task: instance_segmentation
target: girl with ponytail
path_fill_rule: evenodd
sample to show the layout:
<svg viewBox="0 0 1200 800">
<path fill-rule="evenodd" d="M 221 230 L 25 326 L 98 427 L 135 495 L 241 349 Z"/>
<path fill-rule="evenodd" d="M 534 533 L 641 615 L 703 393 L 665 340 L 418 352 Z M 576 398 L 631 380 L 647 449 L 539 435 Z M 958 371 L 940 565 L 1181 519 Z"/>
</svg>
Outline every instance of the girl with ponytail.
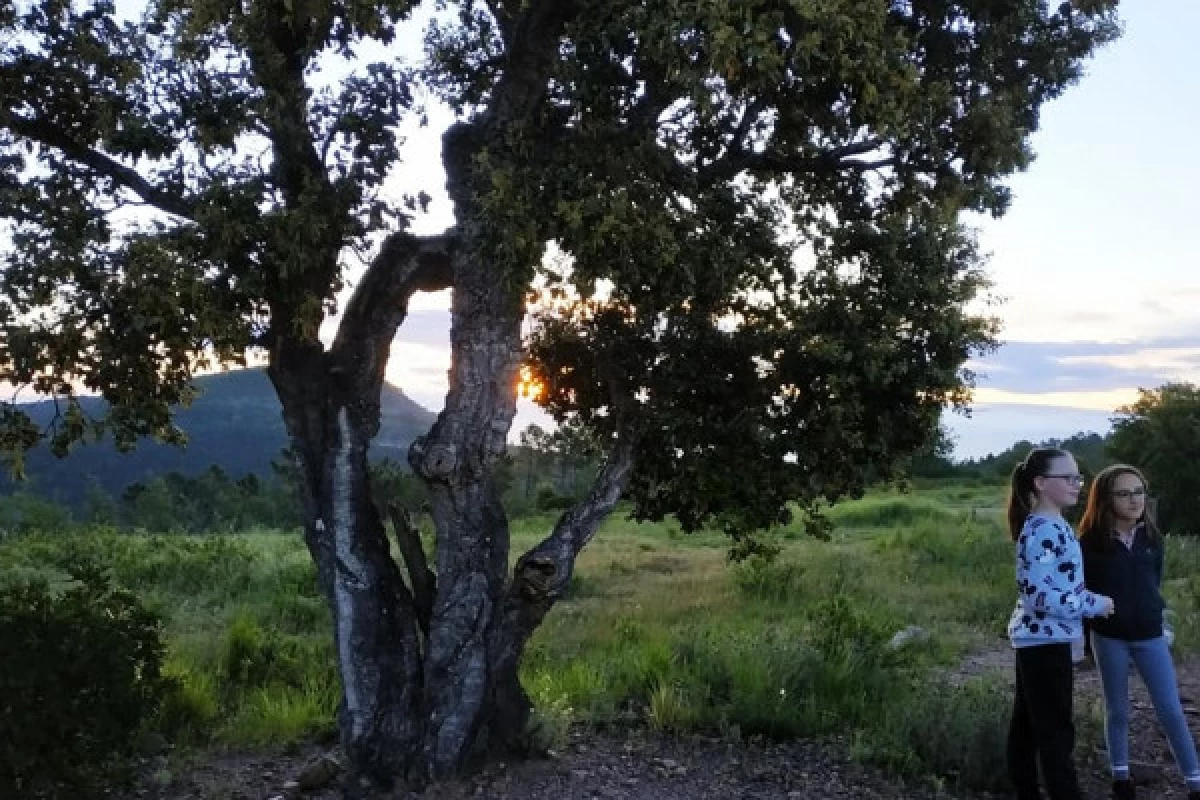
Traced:
<svg viewBox="0 0 1200 800">
<path fill-rule="evenodd" d="M 1073 456 L 1057 448 L 1035 448 L 1013 471 L 1007 513 L 1008 529 L 1015 545 L 1018 598 L 1007 630 L 1016 654 L 1016 680 L 1013 713 L 1007 741 L 1007 766 L 1018 800 L 1039 799 L 1038 764 L 1051 800 L 1082 800 L 1073 762 L 1073 671 L 1071 641 L 1081 638 L 1084 617 L 1105 617 L 1113 612 L 1113 600 L 1085 589 L 1082 553 L 1073 531 L 1061 513 L 1077 502 L 1083 481 Z"/>
</svg>

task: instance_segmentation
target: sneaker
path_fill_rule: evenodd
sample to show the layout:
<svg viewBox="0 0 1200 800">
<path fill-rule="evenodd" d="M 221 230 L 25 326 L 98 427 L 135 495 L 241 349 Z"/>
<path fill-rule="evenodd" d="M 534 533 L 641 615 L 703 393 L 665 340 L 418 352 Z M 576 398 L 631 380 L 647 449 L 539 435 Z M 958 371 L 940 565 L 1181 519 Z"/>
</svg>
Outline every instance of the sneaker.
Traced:
<svg viewBox="0 0 1200 800">
<path fill-rule="evenodd" d="M 1114 800 L 1135 800 L 1136 796 L 1136 792 L 1134 784 L 1131 779 L 1126 779 L 1122 780 L 1114 780 L 1112 783 L 1112 796 Z M 1189 800 L 1194 799 L 1189 797 Z M 1200 800 L 1200 798 L 1195 799 Z"/>
</svg>

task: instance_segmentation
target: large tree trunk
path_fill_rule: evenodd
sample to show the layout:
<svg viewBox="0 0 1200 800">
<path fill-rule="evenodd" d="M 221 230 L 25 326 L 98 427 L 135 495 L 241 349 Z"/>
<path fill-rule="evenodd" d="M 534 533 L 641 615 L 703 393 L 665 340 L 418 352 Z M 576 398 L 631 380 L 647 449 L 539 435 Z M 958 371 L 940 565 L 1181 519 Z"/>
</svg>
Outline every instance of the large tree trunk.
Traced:
<svg viewBox="0 0 1200 800">
<path fill-rule="evenodd" d="M 536 241 L 517 254 L 488 227 L 489 212 L 479 204 L 493 192 L 492 175 L 479 171 L 477 157 L 489 147 L 493 165 L 507 157 L 512 137 L 538 110 L 568 3 L 537 3 L 507 35 L 509 51 L 504 75 L 487 112 L 476 123 L 454 126 L 444 138 L 448 188 L 459 222 L 451 236 L 423 242 L 402 234 L 388 238 L 346 307 L 336 340 L 327 354 L 315 340 L 298 345 L 291 332 L 282 331 L 273 344 L 271 371 L 305 475 L 309 546 L 333 612 L 339 670 L 345 687 L 339 723 L 355 778 L 386 785 L 394 774 L 416 783 L 462 773 L 494 746 L 512 747 L 522 741 L 530 706 L 517 678 L 520 655 L 530 634 L 569 581 L 575 555 L 620 494 L 623 478 L 609 484 L 600 501 L 579 514 L 532 557 L 524 557 L 512 582 L 508 580 L 509 529 L 493 480 L 515 412 L 527 273 L 541 250 Z M 432 430 L 413 444 L 409 461 L 428 486 L 437 538 L 436 575 L 428 574 L 411 536 L 403 546 L 415 599 L 389 554 L 385 532 L 370 497 L 365 450 L 378 428 L 380 391 L 390 346 L 414 290 L 454 286 L 451 337 L 453 358 L 446 404 Z M 273 319 L 292 319 L 274 308 Z"/>
<path fill-rule="evenodd" d="M 315 351 L 273 364 L 270 372 L 281 397 L 302 472 L 306 519 L 305 539 L 317 569 L 319 583 L 331 608 L 338 668 L 344 691 L 338 719 L 341 737 L 354 767 L 352 780 L 388 786 L 394 775 L 405 773 L 417 755 L 420 733 L 421 653 L 412 598 L 389 551 L 385 530 L 371 497 L 367 468 L 367 446 L 379 426 L 378 394 L 374 403 L 356 396 L 342 371 L 328 369 L 328 358 Z"/>
<path fill-rule="evenodd" d="M 402 314 L 375 314 L 422 285 L 417 248 L 397 251 L 418 256 L 394 298 L 366 279 L 348 307 L 341 334 L 331 350 L 286 339 L 273 350 L 271 372 L 303 475 L 307 542 L 332 612 L 338 666 L 344 689 L 338 724 L 352 767 L 349 786 L 356 794 L 400 777 L 414 784 L 462 773 L 492 749 L 524 749 L 531 704 L 517 679 L 525 644 L 552 605 L 565 592 L 578 553 L 619 498 L 633 461 L 629 438 L 621 438 L 587 499 L 564 515 L 546 541 L 522 557 L 509 580 L 509 528 L 493 480 L 515 409 L 522 309 L 520 299 L 472 281 L 489 273 L 465 261 L 471 248 L 453 247 L 455 285 L 452 339 L 454 358 L 447 404 L 433 430 L 414 444 L 409 460 L 429 486 L 437 539 L 437 575 L 429 570 L 414 532 L 399 512 L 394 518 L 409 576 L 408 586 L 390 553 L 384 526 L 371 499 L 366 448 L 379 427 L 379 399 L 387 347 Z"/>
<path fill-rule="evenodd" d="M 525 311 L 521 286 L 505 280 L 501 270 L 489 262 L 473 215 L 470 160 L 475 151 L 474 131 L 465 126 L 445 136 L 448 183 L 460 221 L 454 259 L 454 287 L 451 334 L 452 364 L 446 405 L 431 433 L 414 444 L 409 460 L 428 485 L 437 537 L 437 588 L 427 645 L 423 712 L 428 723 L 424 738 L 424 761 L 431 778 L 455 775 L 482 756 L 488 746 L 489 685 L 493 676 L 488 649 L 505 592 L 509 550 L 508 523 L 494 484 L 494 470 L 507 449 L 507 436 L 515 412 L 517 378 L 522 352 L 520 326 Z"/>
</svg>

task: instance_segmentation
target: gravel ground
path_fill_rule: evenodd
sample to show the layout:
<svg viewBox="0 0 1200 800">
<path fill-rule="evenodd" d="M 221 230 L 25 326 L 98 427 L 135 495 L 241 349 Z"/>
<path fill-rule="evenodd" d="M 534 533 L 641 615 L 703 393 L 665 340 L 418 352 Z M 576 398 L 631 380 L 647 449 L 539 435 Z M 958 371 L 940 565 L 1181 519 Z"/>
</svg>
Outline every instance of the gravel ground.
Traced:
<svg viewBox="0 0 1200 800">
<path fill-rule="evenodd" d="M 832 800 L 847 798 L 910 798 L 914 800 L 969 796 L 938 793 L 924 787 L 910 786 L 849 760 L 842 743 L 800 741 L 776 744 L 738 744 L 704 737 L 670 738 L 635 730 L 625 735 L 578 733 L 564 750 L 550 757 L 509 764 L 495 764 L 468 780 L 438 786 L 421 794 L 396 791 L 391 800 L 464 800 L 468 798 L 493 798 L 497 800 L 697 800 L 814 798 Z M 215 754 L 207 761 L 172 774 L 165 760 L 148 763 L 142 783 L 120 800 L 267 800 L 284 796 L 284 787 L 323 755 L 315 746 L 292 754 Z M 1186 797 L 1166 741 L 1160 732 L 1143 686 L 1135 680 L 1132 754 L 1141 797 L 1181 800 Z M 1104 751 L 1088 746 L 1078 748 L 1076 758 L 1086 797 L 1096 800 L 1110 796 Z M 1180 666 L 1180 685 L 1194 731 L 1200 728 L 1200 660 Z M 1011 654 L 999 650 L 964 661 L 967 674 L 993 670 L 1011 672 Z M 1077 703 L 1097 706 L 1100 695 L 1098 672 L 1085 668 L 1076 674 Z M 334 800 L 341 795 L 331 787 L 301 794 L 307 800 Z"/>
</svg>

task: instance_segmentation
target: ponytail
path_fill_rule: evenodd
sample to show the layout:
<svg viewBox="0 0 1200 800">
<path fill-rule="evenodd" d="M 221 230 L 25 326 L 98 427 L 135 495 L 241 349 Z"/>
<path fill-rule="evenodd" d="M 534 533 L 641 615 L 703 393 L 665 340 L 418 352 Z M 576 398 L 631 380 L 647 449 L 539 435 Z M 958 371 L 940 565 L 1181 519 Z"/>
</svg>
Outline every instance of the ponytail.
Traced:
<svg viewBox="0 0 1200 800">
<path fill-rule="evenodd" d="M 1069 454 L 1065 451 L 1057 448 L 1034 448 L 1028 454 L 1025 459 L 1017 464 L 1013 470 L 1010 483 L 1010 490 L 1006 514 L 1009 533 L 1013 541 L 1017 541 L 1024 524 L 1032 509 L 1033 497 L 1036 490 L 1034 479 L 1045 474 L 1050 462 L 1055 459 Z"/>
</svg>

